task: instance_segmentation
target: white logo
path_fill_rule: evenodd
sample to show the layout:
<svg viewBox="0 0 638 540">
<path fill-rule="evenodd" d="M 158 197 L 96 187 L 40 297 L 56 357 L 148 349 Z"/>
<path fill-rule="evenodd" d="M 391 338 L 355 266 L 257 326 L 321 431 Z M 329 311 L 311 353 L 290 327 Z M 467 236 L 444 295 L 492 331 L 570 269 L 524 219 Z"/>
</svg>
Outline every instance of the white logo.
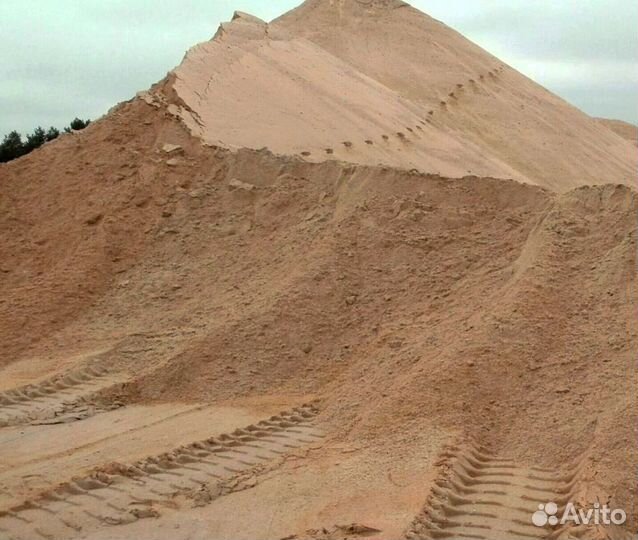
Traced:
<svg viewBox="0 0 638 540">
<path fill-rule="evenodd" d="M 560 518 L 558 516 L 558 505 L 552 501 L 547 503 L 538 505 L 538 510 L 533 513 L 532 518 L 532 523 L 538 527 L 544 527 L 548 524 L 553 527 L 559 524 L 564 525 L 571 522 L 575 525 L 621 525 L 625 523 L 626 519 L 626 514 L 624 510 L 620 509 L 611 509 L 606 505 L 594 504 L 593 508 L 586 509 L 578 508 L 571 502 L 567 504 Z"/>
<path fill-rule="evenodd" d="M 550 502 L 546 504 L 539 504 L 538 509 L 532 516 L 532 521 L 535 526 L 539 527 L 543 527 L 548 524 L 552 526 L 557 525 L 559 520 L 556 516 L 558 511 L 558 507 L 556 503 Z"/>
</svg>

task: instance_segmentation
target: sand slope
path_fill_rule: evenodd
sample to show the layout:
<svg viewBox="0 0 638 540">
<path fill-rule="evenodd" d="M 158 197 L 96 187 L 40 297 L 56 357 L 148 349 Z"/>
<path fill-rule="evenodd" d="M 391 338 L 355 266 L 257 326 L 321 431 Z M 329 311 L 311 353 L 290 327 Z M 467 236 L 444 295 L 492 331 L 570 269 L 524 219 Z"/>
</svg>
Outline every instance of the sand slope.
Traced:
<svg viewBox="0 0 638 540">
<path fill-rule="evenodd" d="M 436 491 L 468 459 L 484 456 L 489 467 L 507 458 L 518 482 L 540 468 L 569 480 L 569 494 L 585 506 L 599 500 L 626 509 L 632 527 L 637 524 L 638 502 L 633 475 L 638 462 L 635 440 L 638 338 L 636 330 L 636 191 L 626 185 L 633 145 L 484 53 L 441 24 L 395 2 L 310 2 L 270 26 L 241 13 L 210 42 L 195 47 L 168 78 L 77 134 L 69 134 L 0 169 L 0 428 L 6 455 L 15 455 L 24 431 L 35 446 L 45 433 L 28 422 L 43 422 L 60 455 L 48 467 L 46 459 L 0 477 L 0 530 L 16 530 L 25 539 L 46 510 L 10 499 L 21 474 L 38 473 L 21 492 L 32 498 L 68 477 L 109 492 L 107 470 L 133 494 L 124 464 L 144 464 L 143 479 L 160 483 L 162 500 L 145 513 L 133 499 L 116 495 L 108 519 L 99 519 L 83 532 L 89 538 L 162 537 L 170 523 L 171 537 L 184 538 L 215 529 L 220 537 L 309 538 L 340 537 L 345 523 L 359 522 L 382 530 L 378 537 L 397 538 L 426 526 L 427 508 L 456 493 Z M 295 429 L 267 416 L 309 401 L 325 441 L 311 451 L 294 445 L 294 454 L 220 486 L 200 480 L 217 474 L 205 437 L 221 433 L 198 413 L 189 416 L 188 440 L 176 428 L 161 430 L 165 412 L 191 404 L 247 408 L 270 429 Z M 144 416 L 131 404 L 158 404 L 158 428 L 131 431 L 144 440 L 91 446 L 91 459 L 54 439 L 105 427 L 121 433 L 119 420 Z M 433 115 L 426 114 L 442 87 L 496 63 L 474 93 L 466 86 Z M 224 440 L 250 447 L 252 425 Z M 505 480 L 504 497 L 519 498 L 515 483 Z M 373 127 L 390 138 L 360 141 Z M 92 512 L 105 504 L 89 496 L 83 503 Z M 514 523 L 507 514 L 494 519 L 504 529 Z M 74 417 L 87 427 L 60 427 Z M 414 120 L 413 131 L 389 132 Z M 15 506 L 27 522 L 4 511 Z M 433 67 L 420 81 L 419 65 Z M 134 524 L 103 528 L 109 522 Z"/>
<path fill-rule="evenodd" d="M 584 454 L 591 457 L 581 493 L 608 497 L 633 510 L 635 501 L 628 474 L 637 457 L 626 450 L 635 409 L 627 400 L 636 385 L 631 368 L 637 353 L 633 314 L 638 305 L 635 293 L 636 193 L 621 185 L 586 187 L 558 196 L 538 187 L 491 178 L 471 177 L 455 180 L 404 171 L 331 162 L 315 164 L 248 150 L 236 152 L 203 147 L 168 116 L 140 100 L 119 108 L 109 118 L 2 168 L 2 298 L 3 360 L 50 370 L 87 351 L 113 349 L 100 357 L 102 364 L 125 367 L 131 378 L 123 395 L 143 400 L 225 400 L 266 394 L 320 396 L 324 419 L 351 440 L 409 446 L 409 433 L 417 429 L 440 439 L 456 432 L 486 440 L 501 454 L 559 470 Z M 47 224 L 38 219 L 48 206 L 57 211 Z M 177 155 L 164 152 L 166 143 L 181 145 Z M 59 175 L 65 169 L 82 171 L 82 175 Z"/>
<path fill-rule="evenodd" d="M 301 6 L 274 22 L 273 27 L 284 28 L 295 36 L 303 36 L 404 96 L 435 112 L 435 124 L 443 130 L 459 133 L 482 148 L 486 154 L 509 165 L 530 181 L 561 192 L 583 184 L 613 182 L 635 184 L 636 153 L 585 114 L 511 68 L 442 23 L 397 0 L 307 0 Z"/>
<path fill-rule="evenodd" d="M 618 134 L 622 137 L 638 145 L 638 126 L 624 121 L 611 119 L 597 118 L 596 120 Z"/>
<path fill-rule="evenodd" d="M 483 149 L 458 135 L 441 130 L 427 123 L 428 112 L 308 40 L 292 38 L 259 22 L 239 16 L 232 23 L 222 26 L 215 39 L 197 46 L 188 52 L 183 62 L 173 73 L 172 89 L 186 108 L 182 107 L 179 113 L 193 133 L 208 143 L 231 147 L 268 148 L 276 153 L 298 155 L 313 161 L 335 158 L 361 163 L 380 163 L 437 172 L 452 176 L 462 176 L 468 173 L 485 174 L 496 172 L 503 177 L 517 176 L 516 171 L 483 153 Z"/>
<path fill-rule="evenodd" d="M 156 99 L 175 103 L 174 109 L 193 133 L 209 143 L 231 147 L 268 148 L 276 153 L 299 155 L 313 161 L 336 158 L 363 164 L 385 164 L 451 176 L 471 174 L 515 179 L 562 191 L 586 184 L 613 182 L 632 184 L 638 159 L 631 144 L 575 108 L 498 60 L 443 24 L 402 3 L 311 0 L 269 25 L 245 14 L 236 14 L 234 20 L 222 26 L 213 40 L 194 47 L 172 73 L 166 86 L 155 90 Z"/>
</svg>

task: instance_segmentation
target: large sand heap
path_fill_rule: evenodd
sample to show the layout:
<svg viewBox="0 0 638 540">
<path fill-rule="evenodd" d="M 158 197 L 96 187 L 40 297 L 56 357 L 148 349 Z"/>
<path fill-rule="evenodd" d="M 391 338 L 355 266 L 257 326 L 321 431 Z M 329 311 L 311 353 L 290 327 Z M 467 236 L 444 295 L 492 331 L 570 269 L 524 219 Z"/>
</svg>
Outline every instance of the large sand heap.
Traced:
<svg viewBox="0 0 638 540">
<path fill-rule="evenodd" d="M 0 468 L 0 539 L 4 526 L 27 527 L 25 520 L 8 523 L 11 495 L 30 500 L 65 479 L 102 467 L 89 484 L 121 469 L 104 460 L 130 463 L 163 449 L 206 437 L 207 417 L 200 411 L 150 442 L 128 423 L 138 404 L 252 406 L 238 414 L 248 423 L 271 413 L 273 403 L 295 404 L 316 399 L 317 419 L 330 442 L 309 454 L 297 454 L 271 476 L 255 473 L 255 482 L 210 491 L 185 491 L 145 513 L 126 512 L 126 523 L 159 514 L 159 520 L 107 529 L 94 538 L 161 538 L 172 518 L 171 538 L 192 538 L 203 522 L 219 537 L 316 538 L 359 537 L 342 524 L 360 520 L 383 529 L 382 537 L 421 536 L 433 516 L 419 509 L 449 483 L 455 467 L 439 459 L 444 444 L 455 444 L 473 457 L 470 440 L 522 465 L 557 472 L 569 479 L 569 494 L 585 505 L 601 500 L 626 509 L 633 526 L 637 517 L 636 468 L 636 238 L 637 193 L 629 186 L 635 146 L 515 72 L 440 23 L 399 2 L 311 1 L 270 25 L 241 13 L 209 42 L 195 47 L 168 78 L 80 132 L 67 135 L 0 169 L 0 391 L 36 381 L 39 385 L 0 395 L 0 454 L 20 440 L 26 449 L 41 434 L 20 432 L 21 422 L 72 414 L 91 396 L 91 415 L 125 402 L 113 426 L 111 411 L 78 423 L 101 437 L 90 445 L 47 425 L 52 454 Z M 100 446 L 119 421 L 127 428 L 123 445 Z M 192 464 L 193 447 L 171 455 Z M 13 508 L 31 517 L 40 510 L 29 504 Z M 227 409 L 211 413 L 232 423 Z M 324 525 L 334 532 L 303 533 Z M 183 441 L 183 432 L 205 433 Z"/>
<path fill-rule="evenodd" d="M 300 155 L 313 162 L 333 158 L 364 164 L 384 164 L 451 176 L 476 175 L 512 178 L 561 191 L 587 184 L 614 182 L 631 184 L 638 161 L 633 147 L 591 118 L 506 65 L 443 24 L 402 3 L 311 0 L 270 24 L 239 12 L 230 23 L 223 24 L 213 40 L 194 47 L 172 73 L 167 91 L 179 106 L 178 113 L 192 133 L 212 144 L 230 147 L 267 148 L 279 154 Z"/>
<path fill-rule="evenodd" d="M 632 142 L 638 146 L 638 126 L 630 123 L 619 120 L 599 118 L 596 120 L 601 123 L 622 137 Z"/>
</svg>

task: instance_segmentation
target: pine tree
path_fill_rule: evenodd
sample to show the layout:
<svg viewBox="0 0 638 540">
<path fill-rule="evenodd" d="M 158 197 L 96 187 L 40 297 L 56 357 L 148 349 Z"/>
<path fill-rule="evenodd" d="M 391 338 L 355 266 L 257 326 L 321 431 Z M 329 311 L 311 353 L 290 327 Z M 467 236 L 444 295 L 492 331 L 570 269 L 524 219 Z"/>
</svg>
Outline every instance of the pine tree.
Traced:
<svg viewBox="0 0 638 540">
<path fill-rule="evenodd" d="M 50 141 L 55 139 L 60 136 L 60 131 L 56 128 L 54 127 L 50 127 L 46 134 L 46 141 Z"/>
<path fill-rule="evenodd" d="M 7 162 L 17 158 L 24 154 L 25 151 L 21 136 L 17 131 L 13 131 L 4 137 L 2 144 L 0 144 L 0 162 Z"/>
<path fill-rule="evenodd" d="M 76 117 L 72 122 L 71 122 L 69 127 L 64 128 L 64 131 L 68 133 L 75 131 L 81 130 L 85 128 L 90 124 L 90 120 L 80 120 L 82 119 Z"/>
<path fill-rule="evenodd" d="M 30 152 L 38 148 L 43 145 L 46 140 L 46 133 L 42 127 L 38 127 L 34 130 L 33 134 L 27 135 L 27 140 L 24 146 L 26 153 Z"/>
<path fill-rule="evenodd" d="M 46 142 L 54 140 L 60 136 L 60 132 L 56 127 L 51 127 L 46 131 L 41 127 L 37 127 L 32 134 L 27 135 L 27 140 L 23 142 L 21 136 L 17 131 L 13 131 L 4 137 L 3 141 L 0 145 L 0 163 L 7 162 L 22 156 L 40 147 Z M 83 120 L 76 117 L 64 131 L 68 133 L 86 128 L 90 124 L 91 120 Z"/>
</svg>

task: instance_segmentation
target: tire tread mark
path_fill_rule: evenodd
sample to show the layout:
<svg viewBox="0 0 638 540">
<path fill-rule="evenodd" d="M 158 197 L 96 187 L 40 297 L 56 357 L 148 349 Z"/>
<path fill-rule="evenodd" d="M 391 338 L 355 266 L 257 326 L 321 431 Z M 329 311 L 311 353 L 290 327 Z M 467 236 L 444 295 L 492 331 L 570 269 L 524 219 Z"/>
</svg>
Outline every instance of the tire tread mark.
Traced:
<svg viewBox="0 0 638 540">
<path fill-rule="evenodd" d="M 43 418 L 54 417 L 57 412 L 63 411 L 70 406 L 79 405 L 98 390 L 123 381 L 125 376 L 121 373 L 111 372 L 105 367 L 88 366 L 69 373 L 61 373 L 47 379 L 42 382 L 0 392 L 0 428 L 13 425 L 28 423 L 37 418 Z"/>
<path fill-rule="evenodd" d="M 322 436 L 309 422 L 318 412 L 314 406 L 307 406 L 280 414 L 240 430 L 188 444 L 162 454 L 141 459 L 129 465 L 115 463 L 94 471 L 87 476 L 73 478 L 37 498 L 0 512 L 0 529 L 16 540 L 29 540 L 35 537 L 59 540 L 73 537 L 77 532 L 102 526 L 130 522 L 145 516 L 144 508 L 154 511 L 155 505 L 169 504 L 177 493 L 191 494 L 215 485 L 219 487 L 212 491 L 218 496 L 225 494 L 225 483 L 257 466 L 308 443 L 316 443 Z M 305 423 L 302 431 L 294 429 L 301 422 Z M 312 441 L 307 437 L 310 432 L 314 436 Z"/>
<path fill-rule="evenodd" d="M 444 472 L 434 483 L 425 506 L 406 531 L 405 538 L 412 540 L 423 539 L 467 539 L 513 540 L 546 539 L 552 530 L 549 526 L 537 527 L 532 522 L 532 515 L 539 507 L 539 503 L 555 502 L 561 510 L 574 495 L 576 490 L 580 466 L 576 464 L 566 476 L 546 468 L 520 466 L 511 459 L 493 456 L 490 451 L 476 444 L 465 448 L 450 445 L 442 454 L 442 459 L 436 464 L 443 466 Z"/>
</svg>

